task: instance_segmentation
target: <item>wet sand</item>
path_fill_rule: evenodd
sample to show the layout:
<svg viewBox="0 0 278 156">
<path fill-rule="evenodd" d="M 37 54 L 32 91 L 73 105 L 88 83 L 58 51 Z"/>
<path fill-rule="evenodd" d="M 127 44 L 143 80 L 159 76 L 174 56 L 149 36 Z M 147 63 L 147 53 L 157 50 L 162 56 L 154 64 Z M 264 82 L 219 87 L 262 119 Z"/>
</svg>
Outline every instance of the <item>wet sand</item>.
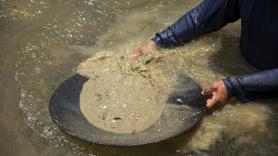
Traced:
<svg viewBox="0 0 278 156">
<path fill-rule="evenodd" d="M 108 56 L 104 54 L 101 56 L 94 57 L 84 62 L 80 68 L 80 74 L 87 76 L 91 79 L 84 84 L 80 97 L 80 103 L 81 111 L 90 123 L 104 130 L 116 133 L 128 133 L 130 134 L 139 132 L 148 128 L 160 117 L 165 104 L 165 98 L 162 98 L 163 91 L 162 90 L 162 83 L 158 83 L 158 78 L 162 76 L 154 73 L 159 73 L 158 69 L 154 70 L 144 64 L 140 65 L 131 62 L 130 65 L 124 57 L 115 57 L 115 55 Z"/>
</svg>

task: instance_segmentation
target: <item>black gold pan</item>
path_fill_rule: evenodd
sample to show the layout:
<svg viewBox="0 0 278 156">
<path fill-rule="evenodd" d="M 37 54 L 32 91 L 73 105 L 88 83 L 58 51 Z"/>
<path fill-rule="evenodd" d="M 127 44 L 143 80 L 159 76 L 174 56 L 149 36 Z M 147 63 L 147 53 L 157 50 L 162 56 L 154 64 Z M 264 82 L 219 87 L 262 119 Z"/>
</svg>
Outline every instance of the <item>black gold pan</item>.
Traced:
<svg viewBox="0 0 278 156">
<path fill-rule="evenodd" d="M 201 90 L 200 86 L 196 84 L 193 80 L 188 77 L 184 79 L 183 91 L 178 91 L 169 96 L 166 106 L 161 114 L 160 118 L 150 127 L 138 133 L 126 134 L 113 133 L 101 129 L 88 122 L 80 110 L 80 95 L 83 85 L 89 79 L 85 77 L 77 74 L 64 82 L 58 87 L 50 98 L 49 107 L 50 114 L 53 120 L 58 126 L 62 130 L 67 133 L 88 142 L 99 144 L 121 146 L 126 146 L 139 145 L 157 142 L 176 136 L 194 127 L 202 118 L 204 113 L 203 113 L 202 109 L 205 103 L 205 98 L 200 94 Z M 189 110 L 191 115 L 187 115 Z"/>
</svg>

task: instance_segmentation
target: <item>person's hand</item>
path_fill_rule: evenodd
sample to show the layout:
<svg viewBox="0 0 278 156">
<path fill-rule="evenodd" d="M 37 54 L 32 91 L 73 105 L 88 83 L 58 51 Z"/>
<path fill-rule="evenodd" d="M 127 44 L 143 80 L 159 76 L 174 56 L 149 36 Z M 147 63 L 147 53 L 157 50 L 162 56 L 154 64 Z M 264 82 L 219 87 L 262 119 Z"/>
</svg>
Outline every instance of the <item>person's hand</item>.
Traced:
<svg viewBox="0 0 278 156">
<path fill-rule="evenodd" d="M 225 104 L 228 98 L 228 93 L 225 85 L 223 81 L 222 80 L 220 81 L 214 82 L 214 83 L 208 86 L 203 89 L 202 94 L 206 96 L 208 98 L 207 101 L 207 105 L 206 103 L 207 108 L 211 108 L 216 104 Z"/>
<path fill-rule="evenodd" d="M 131 58 L 136 59 L 145 53 L 147 53 L 155 49 L 156 47 L 155 43 L 151 40 L 149 41 L 145 44 L 137 49 L 130 57 Z"/>
</svg>

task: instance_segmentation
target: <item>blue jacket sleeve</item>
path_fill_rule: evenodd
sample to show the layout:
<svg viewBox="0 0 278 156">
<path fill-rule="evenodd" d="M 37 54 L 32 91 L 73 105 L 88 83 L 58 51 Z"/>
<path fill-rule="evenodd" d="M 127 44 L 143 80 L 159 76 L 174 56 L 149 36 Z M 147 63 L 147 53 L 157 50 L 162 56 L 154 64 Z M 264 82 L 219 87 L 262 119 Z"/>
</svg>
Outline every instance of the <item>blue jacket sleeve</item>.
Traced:
<svg viewBox="0 0 278 156">
<path fill-rule="evenodd" d="M 237 0 L 205 0 L 190 11 L 184 15 L 179 19 L 172 25 L 168 27 L 161 32 L 156 34 L 152 40 L 155 42 L 157 46 L 164 48 L 169 48 L 179 46 L 190 41 L 194 38 L 200 35 L 212 32 L 218 30 L 224 26 L 228 23 L 236 21 L 240 18 L 239 7 Z"/>
<path fill-rule="evenodd" d="M 223 80 L 228 91 L 229 96 L 237 96 L 241 101 L 246 102 L 250 101 L 257 98 L 265 97 L 264 95 L 268 96 L 269 95 L 274 95 L 278 93 L 278 68 L 270 70 L 267 70 L 253 74 L 244 76 L 235 76 L 229 77 Z"/>
</svg>

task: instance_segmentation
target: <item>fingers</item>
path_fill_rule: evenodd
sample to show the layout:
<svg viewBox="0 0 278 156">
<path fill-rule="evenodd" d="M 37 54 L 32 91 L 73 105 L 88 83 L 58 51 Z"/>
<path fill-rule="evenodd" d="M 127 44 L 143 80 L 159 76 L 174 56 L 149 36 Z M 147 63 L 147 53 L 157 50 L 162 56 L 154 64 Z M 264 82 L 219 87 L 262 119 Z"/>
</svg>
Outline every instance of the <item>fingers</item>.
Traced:
<svg viewBox="0 0 278 156">
<path fill-rule="evenodd" d="M 138 59 L 142 54 L 143 53 L 141 49 L 137 49 L 134 53 L 129 56 L 129 58 L 134 59 Z"/>
<path fill-rule="evenodd" d="M 147 53 L 155 49 L 156 47 L 155 43 L 151 40 L 149 41 L 144 45 L 137 49 L 129 58 L 136 59 L 138 58 L 145 53 Z"/>
<path fill-rule="evenodd" d="M 208 98 L 206 102 L 208 103 L 205 105 L 209 108 L 212 108 L 214 105 L 219 104 L 225 104 L 226 102 L 226 98 L 222 97 L 219 93 L 220 92 L 214 92 L 212 93 L 210 98 Z"/>
<path fill-rule="evenodd" d="M 129 58 L 134 59 L 138 59 L 140 55 L 140 53 L 137 52 L 133 53 L 133 54 L 129 56 Z"/>
<path fill-rule="evenodd" d="M 210 85 L 210 86 L 204 88 L 202 92 L 201 93 L 201 94 L 206 96 L 210 95 L 217 90 L 212 86 L 214 85 Z"/>
<path fill-rule="evenodd" d="M 209 86 L 204 88 L 202 92 L 202 95 L 206 96 L 208 98 L 207 101 L 207 107 L 210 108 L 211 108 L 216 104 L 220 103 L 225 104 L 228 97 L 227 92 L 227 91 L 223 82 L 224 81 L 219 81 L 215 82 Z"/>
<path fill-rule="evenodd" d="M 214 92 L 213 95 L 211 99 L 207 99 L 207 106 L 206 104 L 207 108 L 210 108 L 208 109 L 212 108 L 217 102 L 218 104 L 218 99 L 217 101 L 216 96 Z"/>
</svg>

